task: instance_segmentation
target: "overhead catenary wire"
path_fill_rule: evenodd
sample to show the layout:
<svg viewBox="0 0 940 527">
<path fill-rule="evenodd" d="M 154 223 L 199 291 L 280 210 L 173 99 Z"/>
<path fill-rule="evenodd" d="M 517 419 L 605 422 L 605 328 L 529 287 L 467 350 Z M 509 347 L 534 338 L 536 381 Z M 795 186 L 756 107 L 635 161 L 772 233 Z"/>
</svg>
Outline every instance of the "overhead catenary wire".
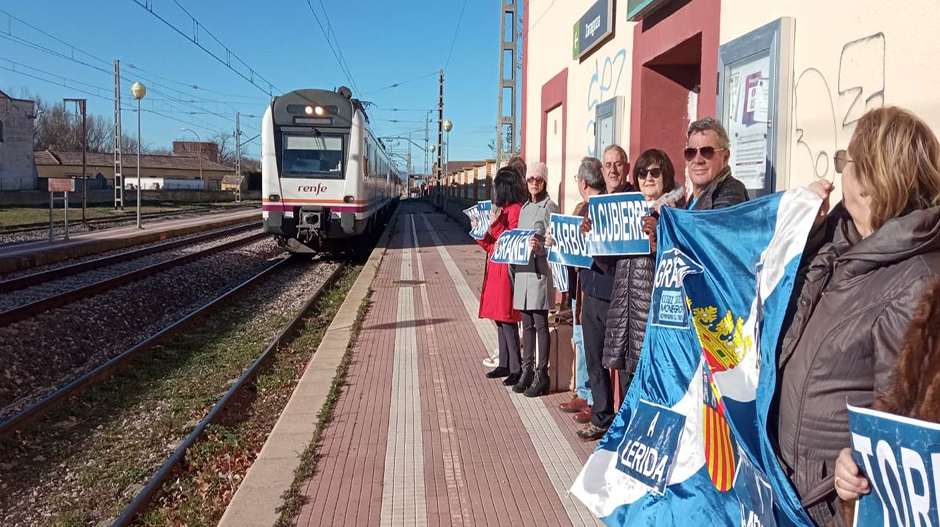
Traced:
<svg viewBox="0 0 940 527">
<path fill-rule="evenodd" d="M 181 5 L 177 0 L 172 1 L 191 19 L 195 35 L 191 37 L 154 11 L 152 2 L 142 2 L 138 0 L 131 0 L 146 11 L 211 56 L 251 84 L 271 96 L 274 91 L 282 91 L 259 74 L 240 58 L 227 46 L 213 34 Z M 226 51 L 226 59 L 220 57 L 199 43 L 198 36 L 200 28 Z M 249 76 L 230 65 L 233 58 L 248 69 Z M 255 82 L 255 77 L 266 83 L 267 87 L 262 86 Z"/>
<path fill-rule="evenodd" d="M 365 93 L 362 95 L 367 95 L 377 93 L 391 89 L 399 87 L 403 85 L 407 84 L 430 77 L 438 75 L 438 71 L 434 71 L 427 74 L 423 75 L 404 81 L 397 82 L 387 86 L 374 90 Z"/>
<path fill-rule="evenodd" d="M 443 69 L 446 71 L 449 65 L 459 30 L 464 13 L 467 4 L 467 0 L 464 0 L 458 19 L 450 47 L 445 64 Z"/>
<path fill-rule="evenodd" d="M 310 0 L 305 0 L 319 27 L 332 53 L 345 77 L 357 94 L 361 93 L 357 85 L 351 72 L 343 59 L 341 59 L 341 48 L 338 52 L 339 44 L 337 40 L 335 47 L 329 32 L 324 26 L 319 16 Z"/>
</svg>

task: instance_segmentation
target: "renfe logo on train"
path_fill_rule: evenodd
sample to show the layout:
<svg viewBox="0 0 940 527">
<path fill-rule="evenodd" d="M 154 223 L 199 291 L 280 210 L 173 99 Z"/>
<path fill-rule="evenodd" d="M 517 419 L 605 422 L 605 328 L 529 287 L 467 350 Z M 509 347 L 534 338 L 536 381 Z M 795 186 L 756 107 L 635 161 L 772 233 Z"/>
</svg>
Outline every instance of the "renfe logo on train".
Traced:
<svg viewBox="0 0 940 527">
<path fill-rule="evenodd" d="M 302 185 L 298 186 L 298 192 L 311 193 L 315 195 L 318 195 L 327 191 L 327 187 L 324 183 L 319 183 L 315 185 Z"/>
</svg>

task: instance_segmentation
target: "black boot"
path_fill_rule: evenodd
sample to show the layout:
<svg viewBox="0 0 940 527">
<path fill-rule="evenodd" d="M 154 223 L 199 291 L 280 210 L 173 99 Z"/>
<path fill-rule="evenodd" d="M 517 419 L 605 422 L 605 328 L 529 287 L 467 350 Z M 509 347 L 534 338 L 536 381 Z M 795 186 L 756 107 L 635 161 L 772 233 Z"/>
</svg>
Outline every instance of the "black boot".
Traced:
<svg viewBox="0 0 940 527">
<path fill-rule="evenodd" d="M 488 378 L 500 378 L 509 376 L 510 372 L 508 368 L 504 366 L 500 366 L 486 373 L 485 376 Z"/>
<path fill-rule="evenodd" d="M 530 385 L 525 390 L 524 395 L 531 398 L 549 394 L 549 387 L 550 383 L 547 369 L 537 369 L 535 373 L 534 379 Z"/>
<path fill-rule="evenodd" d="M 509 375 L 502 381 L 504 386 L 514 386 L 518 381 L 522 372 L 517 372 Z"/>
<path fill-rule="evenodd" d="M 517 382 L 513 386 L 512 390 L 516 393 L 523 393 L 529 386 L 532 382 L 535 376 L 534 365 L 531 363 L 524 363 L 522 367 L 521 374 Z"/>
</svg>

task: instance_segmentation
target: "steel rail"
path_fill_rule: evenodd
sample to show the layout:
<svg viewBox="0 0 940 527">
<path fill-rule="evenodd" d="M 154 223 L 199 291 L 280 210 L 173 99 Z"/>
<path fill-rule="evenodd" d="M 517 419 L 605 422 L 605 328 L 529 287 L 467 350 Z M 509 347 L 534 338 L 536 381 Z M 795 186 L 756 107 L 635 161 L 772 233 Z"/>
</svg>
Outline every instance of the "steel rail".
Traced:
<svg viewBox="0 0 940 527">
<path fill-rule="evenodd" d="M 306 316 L 325 291 L 338 280 L 345 268 L 345 264 L 340 264 L 304 305 L 298 313 L 257 357 L 249 367 L 230 388 L 214 407 L 198 424 L 171 456 L 151 478 L 143 489 L 112 524 L 111 527 L 124 527 L 130 524 L 136 517 L 150 502 L 155 494 L 172 474 L 173 470 L 183 457 L 188 449 L 198 440 L 208 425 L 212 423 L 254 378 L 268 359 L 273 356 L 282 345 L 293 338 Z"/>
<path fill-rule="evenodd" d="M 262 232 L 228 242 L 194 253 L 181 256 L 170 260 L 132 271 L 69 291 L 55 295 L 0 313 L 0 328 L 11 324 L 37 315 L 49 310 L 107 291 L 160 272 L 233 248 L 258 240 L 269 235 Z"/>
<path fill-rule="evenodd" d="M 138 357 L 144 352 L 200 320 L 259 281 L 283 267 L 292 259 L 288 256 L 251 277 L 215 299 L 201 306 L 191 313 L 83 375 L 57 390 L 48 396 L 24 409 L 8 419 L 0 423 L 0 439 L 7 437 L 60 405 L 80 390 L 109 377 L 118 368 L 127 362 Z"/>
<path fill-rule="evenodd" d="M 188 238 L 156 244 L 149 247 L 123 252 L 110 256 L 106 256 L 83 262 L 46 271 L 31 274 L 8 280 L 0 281 L 0 294 L 10 292 L 53 280 L 139 258 L 145 256 L 203 242 L 211 239 L 223 237 L 254 228 L 260 227 L 260 223 L 249 223 Z"/>
<path fill-rule="evenodd" d="M 0 235 L 15 234 L 40 230 L 48 230 L 50 222 L 46 221 L 9 226 L 0 228 Z M 140 214 L 144 218 L 154 218 L 165 217 L 215 210 L 211 207 L 194 208 L 176 211 L 155 211 Z M 85 223 L 91 225 L 114 223 L 129 220 L 135 220 L 136 214 L 132 211 L 109 217 L 86 218 Z M 71 220 L 70 223 L 75 222 L 75 225 L 81 225 L 81 221 Z M 62 228 L 61 221 L 55 226 Z"/>
</svg>

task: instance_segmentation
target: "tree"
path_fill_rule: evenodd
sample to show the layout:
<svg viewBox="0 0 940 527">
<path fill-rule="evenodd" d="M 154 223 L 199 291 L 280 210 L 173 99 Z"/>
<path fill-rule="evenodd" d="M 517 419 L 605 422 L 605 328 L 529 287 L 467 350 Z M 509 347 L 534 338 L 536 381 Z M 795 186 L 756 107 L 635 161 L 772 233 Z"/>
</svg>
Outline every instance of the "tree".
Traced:
<svg viewBox="0 0 940 527">
<path fill-rule="evenodd" d="M 65 103 L 49 104 L 38 96 L 34 98 L 36 111 L 36 117 L 34 125 L 34 150 L 41 150 L 52 147 L 62 150 L 76 151 L 82 149 L 82 122 L 81 115 L 72 109 L 67 107 Z M 85 124 L 86 136 L 86 147 L 88 152 L 106 152 L 111 150 L 112 139 L 111 126 L 110 122 L 94 115 L 87 115 Z"/>
</svg>

